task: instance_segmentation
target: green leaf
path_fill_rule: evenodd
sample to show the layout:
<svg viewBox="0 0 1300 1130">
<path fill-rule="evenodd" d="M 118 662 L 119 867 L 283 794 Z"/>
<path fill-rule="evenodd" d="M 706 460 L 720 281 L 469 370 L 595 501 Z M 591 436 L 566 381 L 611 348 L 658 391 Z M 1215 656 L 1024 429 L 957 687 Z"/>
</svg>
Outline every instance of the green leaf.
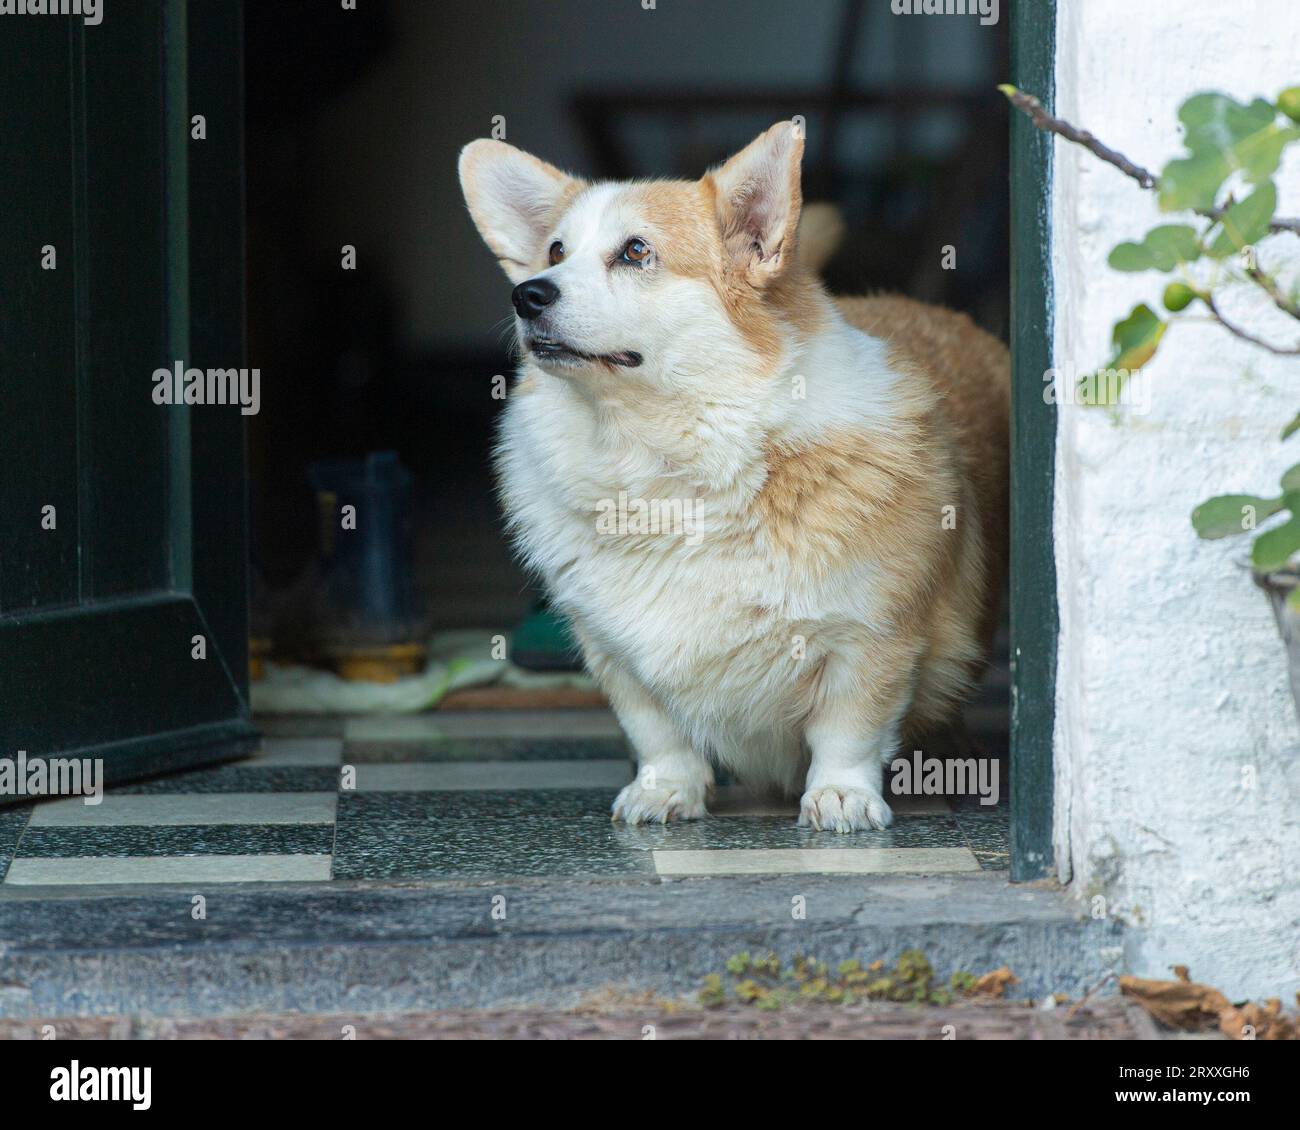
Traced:
<svg viewBox="0 0 1300 1130">
<path fill-rule="evenodd" d="M 1281 477 L 1281 485 L 1284 493 L 1300 491 L 1300 463 L 1289 468 Z"/>
<path fill-rule="evenodd" d="M 1300 430 L 1300 414 L 1297 414 L 1295 418 L 1285 427 L 1281 434 L 1281 440 L 1286 440 L 1293 434 Z"/>
<path fill-rule="evenodd" d="M 1231 171 L 1228 159 L 1218 152 L 1206 152 L 1186 158 L 1177 158 L 1167 163 L 1161 173 L 1158 197 L 1160 208 L 1165 211 L 1206 210 L 1213 208 L 1220 187 Z"/>
<path fill-rule="evenodd" d="M 1193 510 L 1191 520 L 1197 535 L 1204 540 L 1215 540 L 1253 531 L 1260 523 L 1280 511 L 1283 505 L 1283 498 L 1267 499 L 1252 495 L 1225 495 L 1211 498 Z"/>
<path fill-rule="evenodd" d="M 1289 591 L 1286 600 L 1287 605 L 1293 612 L 1300 613 L 1300 586 L 1296 586 Z"/>
<path fill-rule="evenodd" d="M 1248 183 L 1260 183 L 1271 177 L 1277 168 L 1286 145 L 1300 137 L 1300 129 L 1276 124 L 1277 109 L 1261 98 L 1244 105 L 1220 93 L 1202 93 L 1187 99 L 1178 114 L 1184 128 L 1184 140 L 1189 156 L 1170 161 L 1161 173 L 1159 199 L 1161 208 L 1167 211 L 1189 209 L 1206 211 L 1213 208 L 1220 188 L 1231 173 L 1240 170 Z"/>
<path fill-rule="evenodd" d="M 1198 232 L 1188 225 L 1175 224 L 1158 226 L 1148 233 L 1144 240 L 1153 255 L 1155 267 L 1164 272 L 1172 271 L 1179 263 L 1192 263 L 1201 256 L 1201 246 Z"/>
<path fill-rule="evenodd" d="M 1178 115 L 1185 132 L 1184 138 L 1187 149 L 1193 153 L 1209 151 L 1225 152 L 1231 150 L 1242 140 L 1270 126 L 1275 121 L 1276 111 L 1273 105 L 1260 97 L 1249 104 L 1242 104 L 1221 93 L 1209 92 L 1194 95 L 1183 103 Z"/>
<path fill-rule="evenodd" d="M 1246 180 L 1251 183 L 1259 183 L 1271 177 L 1279 166 L 1283 149 L 1291 142 L 1300 138 L 1300 130 L 1293 127 L 1277 127 L 1273 126 L 1241 141 L 1228 156 L 1235 168 L 1241 169 Z"/>
<path fill-rule="evenodd" d="M 1159 342 L 1167 326 L 1146 304 L 1137 304 L 1127 317 L 1114 326 L 1112 339 L 1118 351 L 1110 367 L 1132 371 L 1141 368 L 1155 353 Z"/>
<path fill-rule="evenodd" d="M 1113 269 L 1124 271 L 1140 271 L 1155 269 L 1165 272 L 1171 271 L 1180 263 L 1194 262 L 1202 254 L 1198 233 L 1189 225 L 1160 225 L 1146 234 L 1141 243 L 1121 243 L 1111 253 L 1108 262 Z"/>
<path fill-rule="evenodd" d="M 1252 564 L 1257 571 L 1267 573 L 1283 568 L 1300 549 L 1300 503 L 1300 493 L 1289 493 L 1284 496 L 1284 505 L 1291 513 L 1291 517 L 1284 523 L 1260 535 L 1252 545 Z"/>
<path fill-rule="evenodd" d="M 1108 257 L 1108 264 L 1112 269 L 1120 271 L 1136 272 L 1154 269 L 1154 258 L 1144 243 L 1124 242 L 1114 248 Z"/>
<path fill-rule="evenodd" d="M 1118 404 L 1126 379 L 1148 362 L 1155 353 L 1168 324 L 1162 320 L 1145 304 L 1138 304 L 1127 317 L 1114 325 L 1112 336 L 1115 354 L 1104 369 L 1080 377 L 1077 386 L 1077 403 L 1089 406 L 1112 406 Z"/>
<path fill-rule="evenodd" d="M 1228 208 L 1222 219 L 1222 229 L 1210 248 L 1210 255 L 1215 258 L 1224 258 L 1257 242 L 1268 234 L 1270 223 L 1277 205 L 1277 190 L 1272 181 L 1266 181 L 1247 197 Z"/>
</svg>

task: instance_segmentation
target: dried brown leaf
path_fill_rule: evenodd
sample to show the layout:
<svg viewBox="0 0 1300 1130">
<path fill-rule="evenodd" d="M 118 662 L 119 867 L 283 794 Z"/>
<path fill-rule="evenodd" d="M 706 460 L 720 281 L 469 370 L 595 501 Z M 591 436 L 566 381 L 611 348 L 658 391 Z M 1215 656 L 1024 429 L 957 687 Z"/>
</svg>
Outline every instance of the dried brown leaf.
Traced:
<svg viewBox="0 0 1300 1130">
<path fill-rule="evenodd" d="M 999 969 L 986 973 L 978 979 L 969 991 L 970 996 L 985 996 L 995 998 L 1000 998 L 1007 987 L 1018 983 L 1018 978 L 1012 973 L 1008 967 L 1004 966 Z"/>
<path fill-rule="evenodd" d="M 1164 981 L 1144 979 L 1125 975 L 1120 977 L 1121 992 L 1133 998 L 1157 1020 L 1170 1027 L 1191 1031 L 1207 1028 L 1213 1025 L 1225 1011 L 1231 1008 L 1231 1003 L 1218 990 L 1187 980 Z"/>
<path fill-rule="evenodd" d="M 1219 1029 L 1231 1039 L 1281 1040 L 1300 1040 L 1300 1034 L 1294 1021 L 1282 1015 L 1280 1000 L 1275 998 L 1267 1001 L 1264 1006 L 1249 1002 L 1238 1007 L 1230 1008 L 1220 1015 Z"/>
</svg>

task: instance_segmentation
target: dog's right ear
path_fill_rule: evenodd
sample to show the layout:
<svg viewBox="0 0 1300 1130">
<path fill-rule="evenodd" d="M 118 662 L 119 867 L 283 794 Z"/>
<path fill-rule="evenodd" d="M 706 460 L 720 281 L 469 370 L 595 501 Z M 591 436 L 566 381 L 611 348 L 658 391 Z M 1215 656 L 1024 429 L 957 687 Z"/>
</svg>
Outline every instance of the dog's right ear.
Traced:
<svg viewBox="0 0 1300 1130">
<path fill-rule="evenodd" d="M 531 264 L 540 257 L 540 242 L 547 237 L 561 203 L 581 183 L 547 163 L 504 142 L 482 139 L 471 142 L 460 152 L 459 179 L 473 221 L 512 282 L 521 282 L 532 275 Z"/>
</svg>

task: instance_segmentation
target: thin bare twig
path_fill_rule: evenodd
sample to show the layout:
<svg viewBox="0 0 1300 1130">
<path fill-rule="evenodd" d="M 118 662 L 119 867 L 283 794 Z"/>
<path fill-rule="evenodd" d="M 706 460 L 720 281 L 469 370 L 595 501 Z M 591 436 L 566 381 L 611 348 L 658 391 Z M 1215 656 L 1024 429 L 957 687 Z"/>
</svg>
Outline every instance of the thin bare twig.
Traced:
<svg viewBox="0 0 1300 1130">
<path fill-rule="evenodd" d="M 1276 355 L 1285 356 L 1300 356 L 1300 346 L 1289 348 L 1276 346 L 1250 333 L 1224 317 L 1211 294 L 1206 294 L 1203 298 L 1212 318 L 1231 334 L 1266 350 Z"/>
<path fill-rule="evenodd" d="M 1295 319 L 1300 320 L 1300 308 L 1293 299 L 1284 293 L 1273 277 L 1265 272 L 1257 264 L 1246 268 L 1246 274 L 1250 278 L 1268 294 L 1278 309 Z"/>
<path fill-rule="evenodd" d="M 1157 176 L 1120 153 L 1104 145 L 1093 134 L 1047 112 L 1038 99 L 1009 85 L 999 87 L 1013 105 L 1026 114 L 1037 128 L 1060 136 L 1087 149 L 1099 158 L 1129 176 L 1145 189 L 1158 191 L 1160 182 Z M 1274 217 L 1269 224 L 1271 232 L 1288 232 L 1300 236 L 1300 219 Z M 1219 222 L 1223 218 L 1227 208 L 1195 209 L 1197 215 Z"/>
<path fill-rule="evenodd" d="M 1076 1014 L 1084 1007 L 1091 997 L 1110 981 L 1118 977 L 1114 972 L 1108 974 L 1097 983 L 1085 991 L 1083 995 L 1068 1011 L 1065 1018 L 1067 1022 L 1073 1019 Z"/>
</svg>

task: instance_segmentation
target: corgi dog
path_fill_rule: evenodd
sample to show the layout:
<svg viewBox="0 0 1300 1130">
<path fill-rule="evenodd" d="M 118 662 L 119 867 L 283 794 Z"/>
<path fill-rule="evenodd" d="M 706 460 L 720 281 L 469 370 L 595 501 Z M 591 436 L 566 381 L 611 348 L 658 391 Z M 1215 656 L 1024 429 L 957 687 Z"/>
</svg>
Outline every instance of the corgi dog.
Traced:
<svg viewBox="0 0 1300 1130">
<path fill-rule="evenodd" d="M 613 818 L 633 824 L 705 817 L 717 764 L 745 783 L 800 797 L 800 825 L 841 834 L 890 824 L 881 773 L 904 743 L 952 722 L 981 671 L 995 622 L 1007 531 L 1009 372 L 1007 349 L 963 315 L 891 295 L 832 300 L 799 252 L 802 134 L 793 122 L 780 122 L 698 181 L 587 183 L 503 142 L 477 139 L 462 150 L 458 169 L 470 216 L 511 282 L 521 364 L 502 417 L 497 454 L 500 494 L 517 547 L 567 620 L 638 757 L 639 772 L 613 802 Z"/>
</svg>

